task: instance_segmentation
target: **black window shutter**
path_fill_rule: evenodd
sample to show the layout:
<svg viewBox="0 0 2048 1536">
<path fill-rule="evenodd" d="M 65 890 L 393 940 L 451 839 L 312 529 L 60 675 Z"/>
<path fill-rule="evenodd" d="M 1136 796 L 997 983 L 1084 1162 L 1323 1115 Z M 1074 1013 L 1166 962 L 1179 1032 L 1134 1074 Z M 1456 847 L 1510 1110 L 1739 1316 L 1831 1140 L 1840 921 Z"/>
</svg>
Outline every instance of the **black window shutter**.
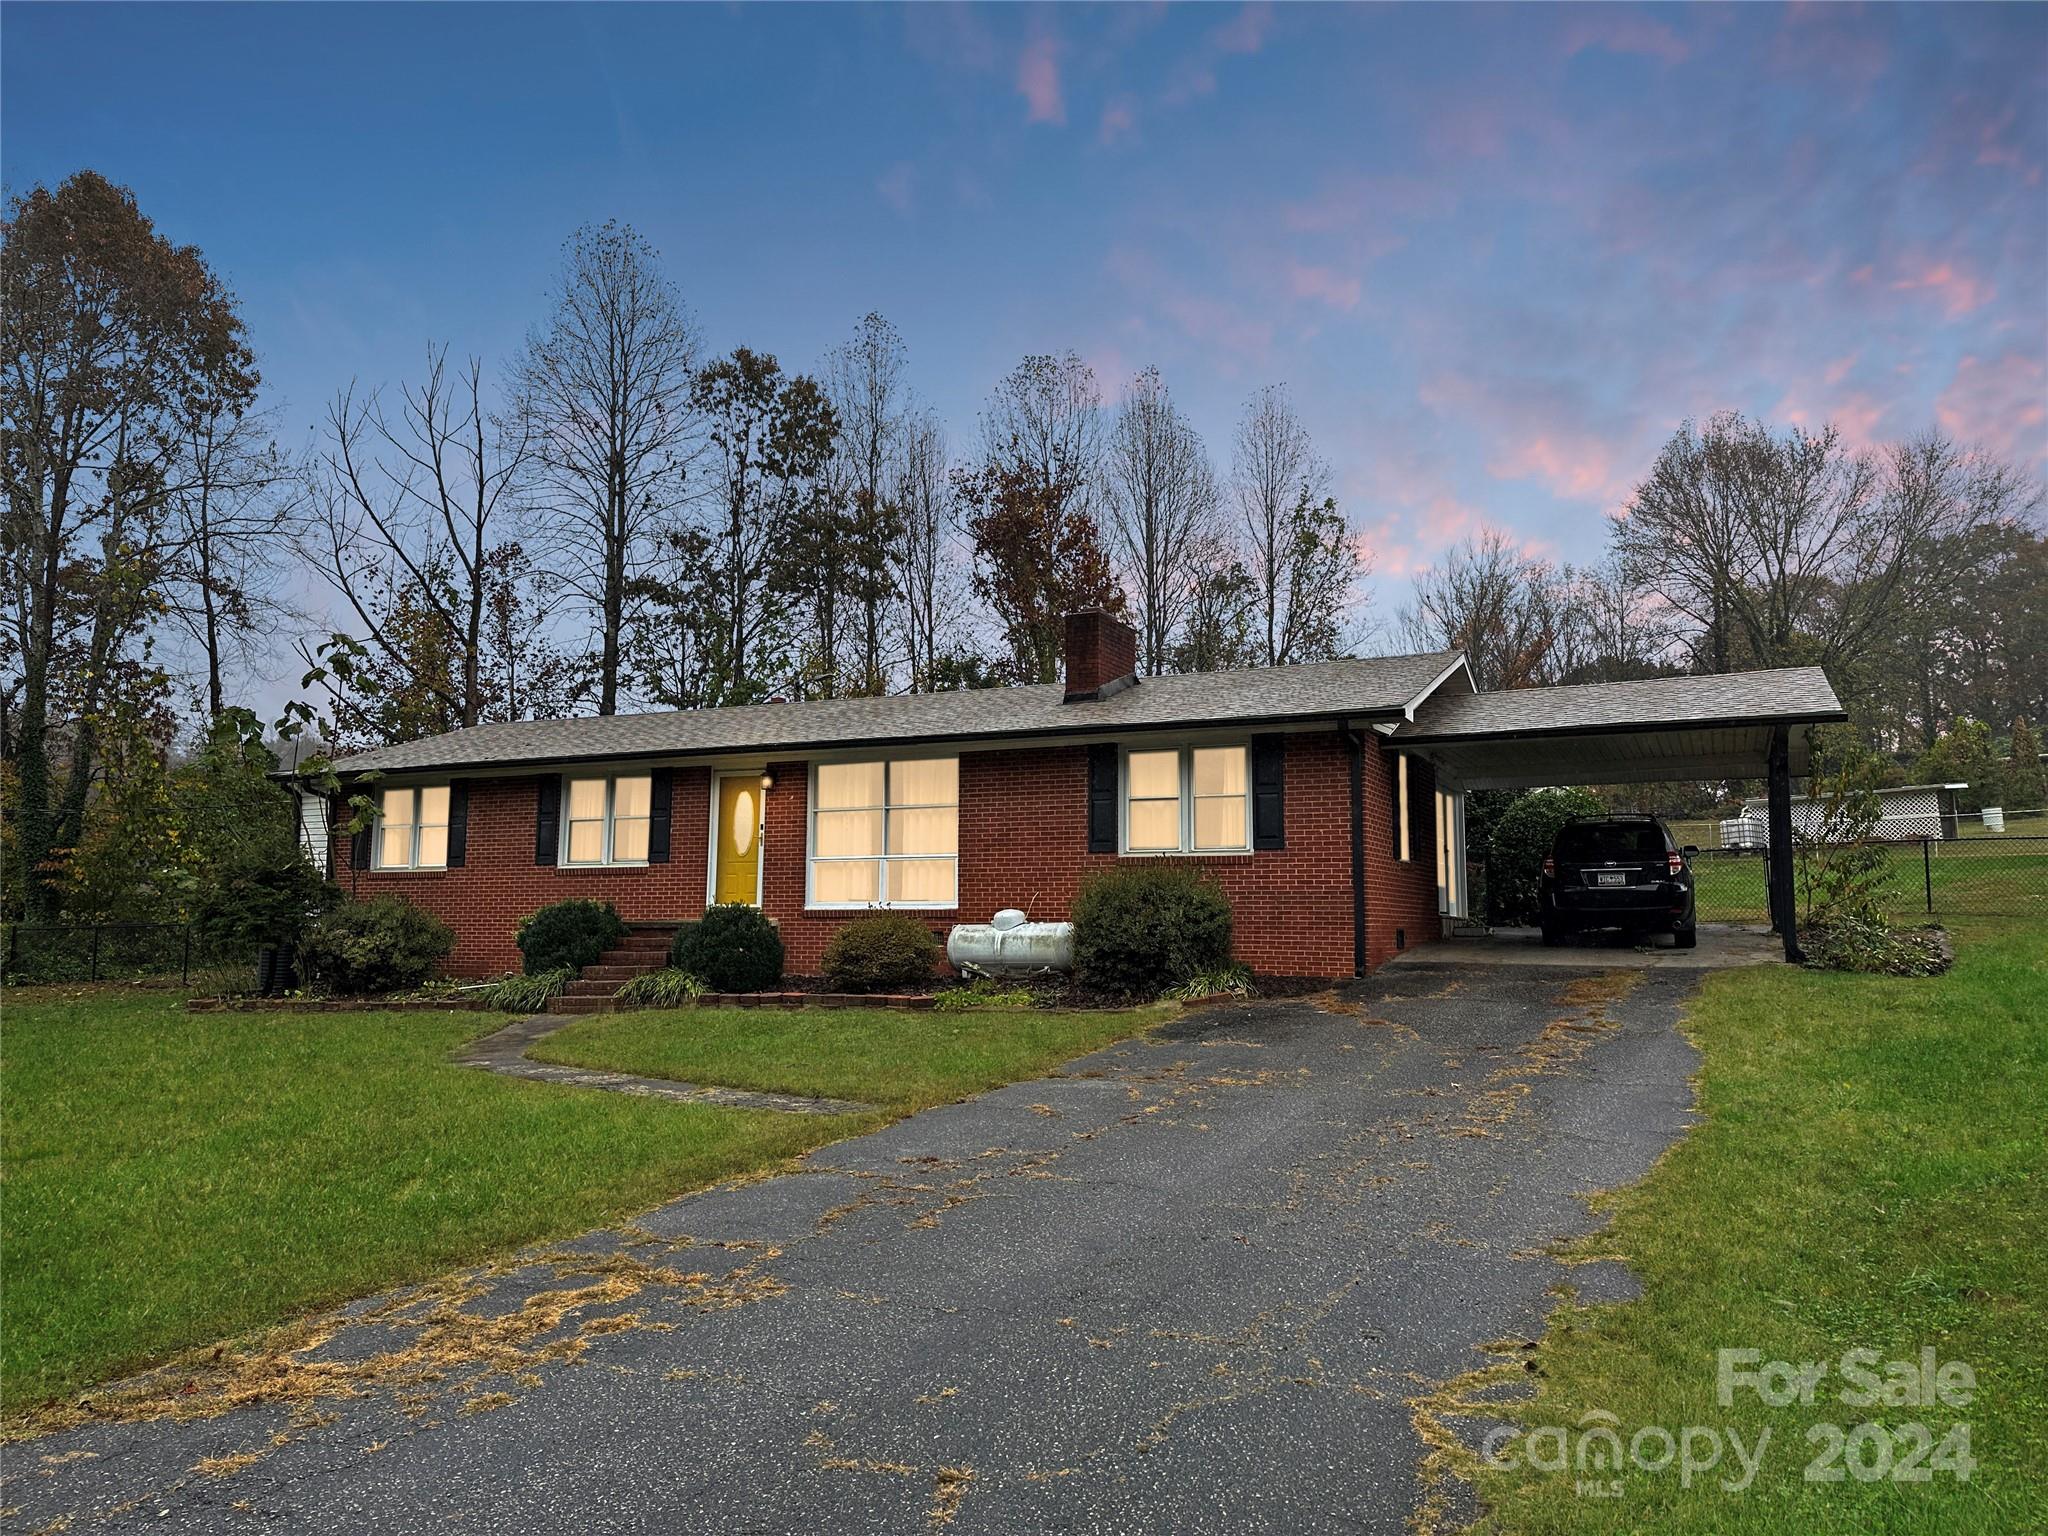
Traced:
<svg viewBox="0 0 2048 1536">
<path fill-rule="evenodd" d="M 464 867 L 466 858 L 467 784 L 458 780 L 450 785 L 446 858 L 446 865 L 450 868 Z"/>
<path fill-rule="evenodd" d="M 1272 851 L 1285 849 L 1284 799 L 1285 795 L 1285 736 L 1280 734 L 1263 734 L 1252 737 L 1251 756 L 1253 804 L 1253 848 L 1258 851 Z"/>
<path fill-rule="evenodd" d="M 537 799 L 535 865 L 552 866 L 558 862 L 561 780 L 557 775 L 547 775 L 537 780 Z"/>
<path fill-rule="evenodd" d="M 650 788 L 650 814 L 648 838 L 648 863 L 665 863 L 670 861 L 673 772 L 665 767 L 652 770 Z"/>
<path fill-rule="evenodd" d="M 1117 806 L 1118 752 L 1114 743 L 1090 745 L 1088 752 L 1087 846 L 1090 853 L 1115 853 L 1117 849 L 1118 810 Z"/>
<path fill-rule="evenodd" d="M 1437 862 L 1436 851 L 1434 784 L 1433 771 L 1427 770 L 1422 760 L 1411 758 L 1409 765 L 1409 800 L 1411 853 L 1416 860 L 1434 867 Z"/>
<path fill-rule="evenodd" d="M 371 841 L 372 831 L 368 826 L 353 833 L 350 838 L 350 867 L 354 870 L 366 870 L 371 867 L 372 847 Z M 354 814 L 346 800 L 339 802 L 337 814 L 345 813 Z"/>
</svg>

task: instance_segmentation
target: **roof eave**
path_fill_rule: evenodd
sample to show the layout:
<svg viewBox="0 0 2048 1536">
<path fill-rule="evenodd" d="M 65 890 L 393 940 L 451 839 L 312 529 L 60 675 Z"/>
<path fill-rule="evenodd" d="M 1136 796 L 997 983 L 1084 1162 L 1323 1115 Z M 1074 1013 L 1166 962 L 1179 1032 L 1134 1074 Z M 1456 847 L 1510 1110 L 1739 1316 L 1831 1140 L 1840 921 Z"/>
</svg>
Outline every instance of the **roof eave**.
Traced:
<svg viewBox="0 0 2048 1536">
<path fill-rule="evenodd" d="M 1838 709 L 1830 711 L 1748 714 L 1710 718 L 1622 721 L 1524 727 L 1478 732 L 1460 732 L 1404 735 L 1399 738 L 1401 745 L 1445 745 L 1553 736 L 1621 734 L 1650 731 L 1735 729 L 1762 726 L 1836 724 L 1848 721 L 1847 711 Z"/>
<path fill-rule="evenodd" d="M 1194 717 L 1174 721 L 1121 724 L 1112 722 L 1080 723 L 1070 726 L 957 735 L 906 736 L 895 733 L 855 738 L 836 738 L 799 742 L 609 751 L 494 761 L 444 760 L 395 766 L 332 764 L 332 772 L 344 779 L 371 773 L 402 774 L 458 772 L 478 774 L 537 772 L 584 763 L 654 762 L 736 756 L 799 757 L 822 752 L 857 751 L 884 746 L 973 747 L 979 743 L 998 749 L 1004 743 L 1244 727 L 1350 721 L 1361 723 L 1398 722 L 1408 718 L 1402 705 L 1289 714 Z"/>
</svg>

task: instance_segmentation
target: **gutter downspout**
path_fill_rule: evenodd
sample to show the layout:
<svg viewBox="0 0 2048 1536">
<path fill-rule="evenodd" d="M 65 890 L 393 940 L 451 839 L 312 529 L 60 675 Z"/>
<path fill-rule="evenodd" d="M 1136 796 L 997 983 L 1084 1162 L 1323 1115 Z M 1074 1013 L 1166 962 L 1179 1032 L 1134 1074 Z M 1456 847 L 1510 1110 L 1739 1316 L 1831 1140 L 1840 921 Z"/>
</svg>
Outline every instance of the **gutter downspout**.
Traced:
<svg viewBox="0 0 2048 1536">
<path fill-rule="evenodd" d="M 1364 824 L 1364 736 L 1346 720 L 1339 720 L 1338 730 L 1348 749 L 1349 773 L 1354 959 L 1354 976 L 1363 977 L 1368 973 L 1366 882 Z"/>
</svg>

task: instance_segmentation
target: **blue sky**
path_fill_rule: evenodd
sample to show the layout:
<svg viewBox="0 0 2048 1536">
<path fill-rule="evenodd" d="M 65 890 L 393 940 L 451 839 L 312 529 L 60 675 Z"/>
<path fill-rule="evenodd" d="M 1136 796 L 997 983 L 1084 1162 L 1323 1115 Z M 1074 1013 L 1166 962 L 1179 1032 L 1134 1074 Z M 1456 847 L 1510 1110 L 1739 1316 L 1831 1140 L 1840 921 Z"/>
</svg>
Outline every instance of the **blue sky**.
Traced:
<svg viewBox="0 0 2048 1536">
<path fill-rule="evenodd" d="M 539 314 L 564 235 L 581 222 L 620 217 L 654 240 L 716 350 L 744 343 L 808 367 L 875 308 L 906 337 L 913 383 L 965 444 L 990 384 L 1024 352 L 1075 348 L 1110 392 L 1145 363 L 1160 365 L 1223 465 L 1241 402 L 1261 382 L 1288 383 L 1375 561 L 1382 616 L 1400 604 L 1411 571 L 1484 523 L 1567 559 L 1598 554 L 1603 522 L 1680 419 L 1728 407 L 1810 425 L 1832 418 L 1858 444 L 1940 426 L 2048 469 L 2048 7 L 1284 7 L 8 6 L 0 11 L 0 157 L 11 190 L 88 165 L 133 188 L 163 231 L 201 246 L 238 291 L 288 441 L 300 442 L 335 388 L 410 377 L 430 340 L 502 361 Z"/>
</svg>

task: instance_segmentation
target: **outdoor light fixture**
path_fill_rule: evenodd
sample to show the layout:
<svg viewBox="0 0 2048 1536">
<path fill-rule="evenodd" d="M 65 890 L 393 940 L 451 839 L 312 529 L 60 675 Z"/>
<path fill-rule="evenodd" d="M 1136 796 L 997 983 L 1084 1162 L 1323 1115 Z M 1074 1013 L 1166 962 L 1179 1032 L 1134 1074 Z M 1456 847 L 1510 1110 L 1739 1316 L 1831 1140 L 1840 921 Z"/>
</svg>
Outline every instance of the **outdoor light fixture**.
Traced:
<svg viewBox="0 0 2048 1536">
<path fill-rule="evenodd" d="M 764 772 L 761 777 L 760 782 L 761 787 L 764 792 L 771 790 L 774 786 L 774 779 L 771 773 Z"/>
</svg>

